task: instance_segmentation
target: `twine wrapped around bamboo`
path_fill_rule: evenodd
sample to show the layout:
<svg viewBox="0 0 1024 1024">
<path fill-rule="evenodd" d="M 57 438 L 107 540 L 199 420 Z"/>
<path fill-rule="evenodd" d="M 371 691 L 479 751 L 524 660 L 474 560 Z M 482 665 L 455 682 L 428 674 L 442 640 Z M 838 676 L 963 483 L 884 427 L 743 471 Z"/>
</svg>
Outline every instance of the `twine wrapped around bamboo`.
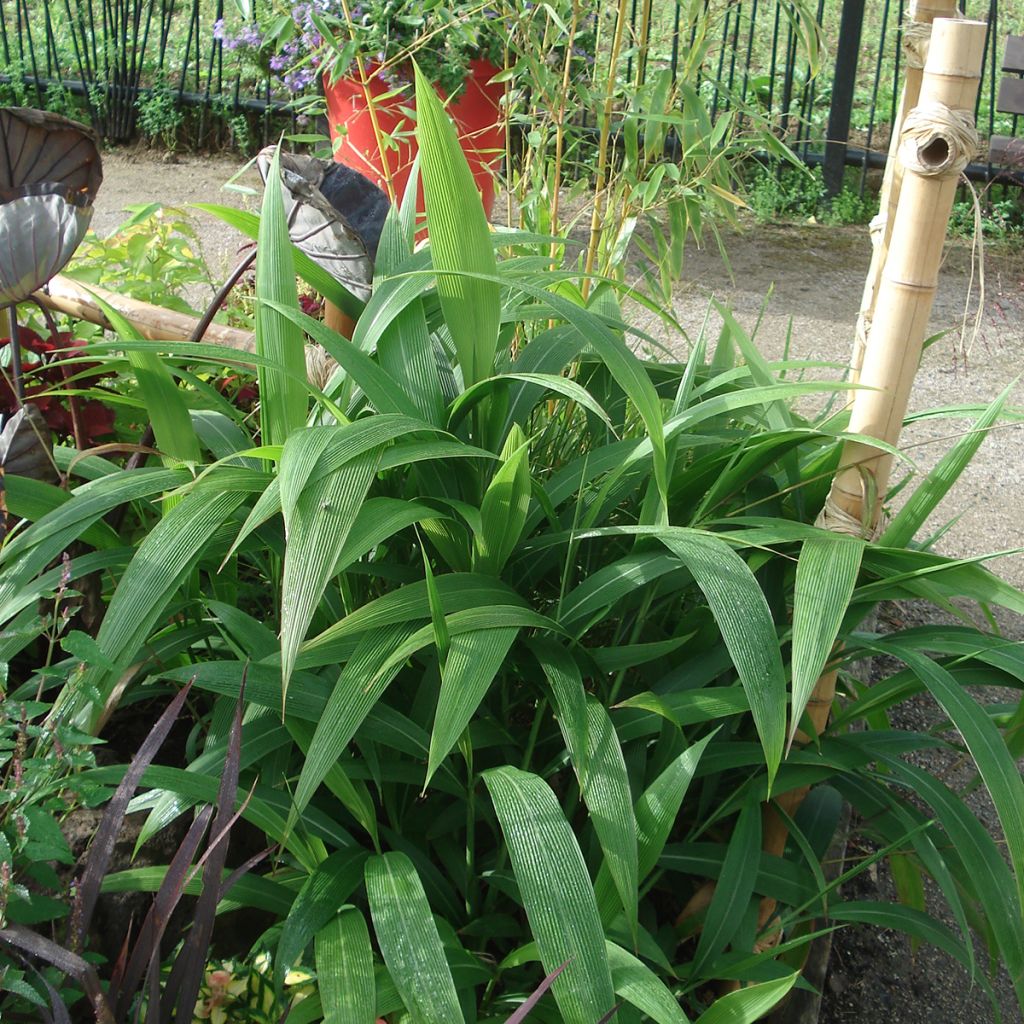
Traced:
<svg viewBox="0 0 1024 1024">
<path fill-rule="evenodd" d="M 907 65 L 902 96 L 893 122 L 887 161 L 880 194 L 879 212 L 869 226 L 873 249 L 871 265 L 866 280 L 857 322 L 853 354 L 851 358 L 852 379 L 857 382 L 869 336 L 874 312 L 876 295 L 890 240 L 892 226 L 902 184 L 903 172 L 898 156 L 903 124 L 908 111 L 917 106 L 920 95 L 923 71 L 930 43 L 932 22 L 937 18 L 958 18 L 957 0 L 919 0 L 912 7 L 902 29 L 902 39 Z"/>
</svg>

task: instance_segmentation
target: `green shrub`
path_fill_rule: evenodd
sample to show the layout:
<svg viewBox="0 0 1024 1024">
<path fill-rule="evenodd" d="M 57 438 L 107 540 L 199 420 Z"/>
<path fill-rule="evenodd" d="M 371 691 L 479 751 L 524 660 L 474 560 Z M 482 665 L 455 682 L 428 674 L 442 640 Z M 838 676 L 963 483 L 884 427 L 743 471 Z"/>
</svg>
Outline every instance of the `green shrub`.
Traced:
<svg viewBox="0 0 1024 1024">
<path fill-rule="evenodd" d="M 274 915 L 251 952 L 271 951 L 279 985 L 296 962 L 315 963 L 318 991 L 295 1010 L 296 1019 L 368 1020 L 402 1013 L 426 1021 L 506 1020 L 550 972 L 563 971 L 532 1012 L 537 1020 L 594 1024 L 622 1002 L 622 1019 L 752 1021 L 785 995 L 820 922 L 878 922 L 939 945 L 987 986 L 969 929 L 975 928 L 1024 996 L 1023 787 L 1002 726 L 971 698 L 968 685 L 1024 686 L 1022 651 L 977 627 L 911 629 L 883 637 L 857 629 L 878 602 L 914 595 L 944 606 L 961 597 L 1024 611 L 1024 597 L 974 562 L 951 561 L 909 543 L 1003 409 L 997 401 L 918 489 L 878 542 L 866 543 L 813 528 L 843 441 L 843 415 L 797 416 L 793 400 L 847 386 L 790 379 L 799 366 L 767 363 L 729 313 L 717 343 L 698 338 L 686 363 L 648 364 L 633 354 L 614 291 L 602 284 L 584 304 L 570 274 L 552 270 L 521 235 L 489 233 L 467 168 L 438 103 L 419 85 L 421 156 L 431 247 L 414 253 L 414 203 L 391 215 L 379 248 L 375 290 L 365 309 L 289 245 L 279 190 L 268 188 L 260 220 L 226 209 L 222 216 L 258 235 L 256 361 L 261 395 L 258 422 L 229 404 L 188 367 L 225 362 L 216 347 L 139 342 L 112 312 L 119 340 L 92 348 L 118 368 L 132 399 L 149 409 L 163 465 L 127 471 L 100 455 L 56 454 L 78 483 L 70 493 L 9 479 L 10 510 L 32 521 L 0 551 L 0 619 L 12 633 L 54 585 L 46 566 L 74 539 L 88 536 L 110 600 L 94 645 L 71 647 L 43 677 L 24 671 L 9 680 L 15 692 L 54 692 L 53 719 L 95 730 L 130 704 L 195 680 L 186 766 L 153 769 L 132 807 L 149 813 L 142 840 L 216 795 L 236 703 L 243 698 L 238 811 L 275 846 L 272 866 L 222 893 L 221 912 L 252 905 Z M 947 901 L 953 928 L 909 907 L 841 900 L 819 871 L 844 798 L 870 820 L 882 850 L 850 866 L 851 874 L 894 852 L 910 876 L 932 875 Z M 1003 825 L 1006 854 L 953 791 L 902 758 L 906 752 L 962 745 L 974 757 Z M 833 656 L 843 669 L 839 713 L 821 737 L 786 753 L 787 736 L 801 719 L 806 690 Z M 888 709 L 927 688 L 958 730 L 956 741 L 889 729 Z M 783 857 L 761 853 L 761 824 L 770 800 L 810 785 Z M 359 319 L 350 343 L 298 311 L 294 272 Z M 328 350 L 339 366 L 322 393 L 305 384 L 303 330 Z M 864 689 L 847 671 L 875 653 L 894 655 L 906 667 L 882 685 Z M 109 889 L 153 887 L 155 873 L 126 871 L 105 880 Z M 132 515 L 119 537 L 103 517 L 126 503 Z M 718 882 L 703 910 L 682 914 L 710 878 Z M 746 983 L 716 1002 L 716 980 Z"/>
</svg>

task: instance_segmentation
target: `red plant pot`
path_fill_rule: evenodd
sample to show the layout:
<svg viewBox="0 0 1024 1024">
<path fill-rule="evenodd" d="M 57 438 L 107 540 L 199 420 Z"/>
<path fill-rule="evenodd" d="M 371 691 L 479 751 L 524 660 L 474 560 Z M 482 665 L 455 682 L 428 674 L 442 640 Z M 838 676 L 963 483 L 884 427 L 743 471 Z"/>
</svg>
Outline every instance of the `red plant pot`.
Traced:
<svg viewBox="0 0 1024 1024">
<path fill-rule="evenodd" d="M 459 138 L 481 197 L 486 216 L 490 219 L 496 192 L 495 177 L 504 149 L 504 126 L 499 107 L 505 86 L 490 81 L 500 70 L 487 61 L 473 59 L 464 87 L 447 108 L 457 127 Z M 360 172 L 386 191 L 384 163 L 377 143 L 362 84 L 354 77 L 344 77 L 333 83 L 325 75 L 324 84 L 331 138 L 335 146 L 334 159 Z M 415 98 L 408 92 L 395 96 L 391 87 L 374 74 L 370 79 L 369 89 L 374 101 L 378 125 L 382 135 L 392 137 L 384 152 L 397 199 L 403 195 L 417 151 L 414 135 L 415 123 L 406 111 L 415 111 Z M 418 210 L 423 211 L 422 188 L 418 198 Z M 443 100 L 445 93 L 437 89 Z"/>
</svg>

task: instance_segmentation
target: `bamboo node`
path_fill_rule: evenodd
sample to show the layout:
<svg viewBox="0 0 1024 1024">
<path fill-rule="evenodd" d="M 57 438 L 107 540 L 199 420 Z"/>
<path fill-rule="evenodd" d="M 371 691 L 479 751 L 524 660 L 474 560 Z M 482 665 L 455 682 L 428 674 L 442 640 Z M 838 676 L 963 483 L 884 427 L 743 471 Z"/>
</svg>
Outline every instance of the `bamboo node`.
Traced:
<svg viewBox="0 0 1024 1024">
<path fill-rule="evenodd" d="M 940 102 L 932 101 L 916 106 L 905 118 L 899 152 L 899 161 L 905 169 L 922 176 L 933 178 L 958 178 L 970 161 L 981 149 L 971 110 L 956 110 Z"/>
<path fill-rule="evenodd" d="M 865 540 L 872 539 L 874 532 L 871 526 L 847 511 L 829 494 L 821 511 L 815 521 L 815 526 L 837 533 Z"/>
</svg>

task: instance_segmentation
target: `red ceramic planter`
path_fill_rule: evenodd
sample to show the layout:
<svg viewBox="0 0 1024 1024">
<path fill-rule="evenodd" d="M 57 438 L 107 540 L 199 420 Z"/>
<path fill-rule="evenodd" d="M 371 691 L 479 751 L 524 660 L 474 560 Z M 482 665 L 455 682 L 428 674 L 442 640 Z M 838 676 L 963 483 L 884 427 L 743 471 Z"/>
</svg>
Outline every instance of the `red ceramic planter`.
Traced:
<svg viewBox="0 0 1024 1024">
<path fill-rule="evenodd" d="M 490 82 L 499 70 L 487 61 L 473 60 L 464 88 L 447 108 L 456 124 L 460 140 L 487 215 L 490 219 L 496 192 L 495 177 L 504 149 L 504 129 L 500 107 L 504 85 Z M 336 147 L 334 157 L 336 161 L 357 170 L 386 190 L 384 161 L 378 148 L 363 89 L 356 78 L 345 77 L 332 84 L 325 78 L 324 84 L 331 137 Z M 406 111 L 415 109 L 415 98 L 408 92 L 400 96 L 386 96 L 392 88 L 374 75 L 369 87 L 374 100 L 377 119 L 382 134 L 395 137 L 395 148 L 388 148 L 384 154 L 397 197 L 403 195 L 417 150 L 413 134 L 414 125 Z M 422 189 L 418 201 L 419 210 L 423 209 Z"/>
</svg>

